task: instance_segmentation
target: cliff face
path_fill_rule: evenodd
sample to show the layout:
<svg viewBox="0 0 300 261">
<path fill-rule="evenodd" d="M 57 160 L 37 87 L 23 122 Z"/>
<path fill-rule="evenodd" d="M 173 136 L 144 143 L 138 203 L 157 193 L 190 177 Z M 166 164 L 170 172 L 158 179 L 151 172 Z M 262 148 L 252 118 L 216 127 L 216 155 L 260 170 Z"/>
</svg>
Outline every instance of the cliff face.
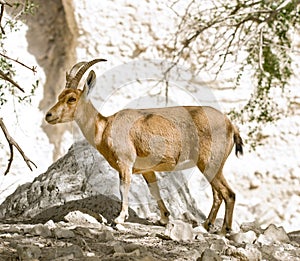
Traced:
<svg viewBox="0 0 300 261">
<path fill-rule="evenodd" d="M 160 1 L 142 1 L 136 2 L 120 0 L 108 1 L 54 0 L 56 1 L 37 1 L 39 8 L 36 15 L 26 21 L 28 28 L 26 35 L 29 52 L 33 54 L 46 75 L 43 97 L 40 103 L 40 109 L 44 111 L 55 102 L 58 93 L 64 85 L 65 72 L 76 61 L 92 59 L 96 57 L 106 58 L 109 62 L 94 67 L 99 79 L 97 83 L 99 95 L 93 100 L 99 103 L 98 109 L 108 114 L 127 106 L 138 107 L 165 106 L 164 88 L 157 88 L 150 91 L 141 83 L 129 84 L 134 77 L 133 72 L 140 71 L 141 67 L 134 67 L 130 70 L 122 70 L 123 63 L 148 59 L 160 59 L 161 46 L 169 45 L 167 39 L 173 32 L 177 21 L 174 13 Z M 254 221 L 265 226 L 271 223 L 284 226 L 288 231 L 298 230 L 300 226 L 300 209 L 294 207 L 300 204 L 299 184 L 300 176 L 299 151 L 300 141 L 299 137 L 300 119 L 299 94 L 295 93 L 290 107 L 289 116 L 283 119 L 274 127 L 266 126 L 261 135 L 263 145 L 254 152 L 249 153 L 246 145 L 244 157 L 237 159 L 232 155 L 225 166 L 224 173 L 237 196 L 234 219 L 238 227 L 245 221 Z M 31 183 L 19 187 L 15 194 L 9 197 L 0 208 L 2 218 L 29 219 L 48 210 L 45 215 L 56 211 L 54 207 L 62 206 L 71 201 L 84 204 L 86 198 L 100 199 L 104 196 L 109 198 L 103 201 L 113 205 L 111 198 L 119 197 L 117 173 L 91 148 L 80 142 L 72 147 L 69 153 L 51 166 L 47 172 L 39 176 Z M 203 215 L 196 209 L 201 209 L 206 215 L 212 205 L 211 192 L 208 186 L 202 183 L 199 173 L 189 173 L 183 178 L 174 174 L 161 174 L 160 183 L 163 195 L 174 218 L 187 211 L 193 213 L 200 222 Z M 219 106 L 224 112 L 233 107 L 237 109 L 247 100 L 251 88 L 246 80 L 238 90 L 232 90 L 232 75 L 222 75 L 221 81 L 210 84 L 204 81 L 196 84 L 207 84 Z M 133 181 L 130 197 L 131 207 L 139 216 L 144 217 L 157 213 L 156 204 L 149 194 L 145 182 L 137 175 Z M 69 144 L 79 140 L 69 125 L 50 126 L 42 126 L 47 133 L 50 143 L 55 144 L 54 155 L 55 160 L 62 155 L 61 150 L 65 129 L 71 130 Z M 169 96 L 178 104 L 188 104 L 196 97 L 198 103 L 205 104 L 208 93 L 197 93 L 196 88 L 176 89 L 169 88 Z M 42 133 L 28 125 L 38 125 L 43 122 L 43 113 L 34 108 L 38 113 L 38 124 L 30 124 L 27 113 L 21 119 L 22 128 L 28 128 L 26 136 L 35 137 L 27 147 L 29 151 L 32 144 L 40 144 Z M 40 158 L 41 152 L 51 154 L 51 145 L 44 139 L 42 145 L 34 147 L 31 158 Z M 22 161 L 16 174 L 17 178 L 27 174 Z M 297 75 L 292 81 L 293 87 L 300 83 Z M 244 139 L 246 129 L 238 123 Z M 110 78 L 105 85 L 102 81 L 108 74 Z M 147 68 L 142 69 L 147 72 Z"/>
<path fill-rule="evenodd" d="M 35 0 L 34 2 L 37 7 L 34 15 L 26 17 L 25 22 L 28 27 L 26 35 L 28 46 L 28 52 L 34 55 L 38 64 L 44 72 L 46 76 L 45 82 L 43 86 L 44 91 L 42 100 L 40 101 L 39 108 L 44 114 L 56 100 L 59 93 L 64 86 L 65 82 L 65 73 L 76 61 L 76 53 L 78 30 L 74 14 L 73 0 L 65 0 L 45 1 Z M 62 155 L 61 148 L 62 138 L 64 133 L 68 128 L 63 125 L 55 126 L 50 128 L 42 121 L 42 129 L 47 135 L 50 142 L 54 145 L 53 158 L 55 160 Z"/>
</svg>

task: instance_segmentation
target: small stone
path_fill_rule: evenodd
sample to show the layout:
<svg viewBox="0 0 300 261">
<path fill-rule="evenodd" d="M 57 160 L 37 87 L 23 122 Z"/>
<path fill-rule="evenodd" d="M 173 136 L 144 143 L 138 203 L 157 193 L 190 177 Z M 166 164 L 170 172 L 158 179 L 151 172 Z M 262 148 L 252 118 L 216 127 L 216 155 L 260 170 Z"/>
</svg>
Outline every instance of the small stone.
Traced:
<svg viewBox="0 0 300 261">
<path fill-rule="evenodd" d="M 204 234 L 208 233 L 207 230 L 202 226 L 204 225 L 199 225 L 201 226 L 198 226 L 194 228 L 193 227 L 193 232 L 197 234 Z"/>
<path fill-rule="evenodd" d="M 126 252 L 124 248 L 121 244 L 117 243 L 113 245 L 114 251 L 116 253 L 125 253 Z"/>
<path fill-rule="evenodd" d="M 193 230 L 192 225 L 184 222 L 180 220 L 171 220 L 167 225 L 165 231 L 165 235 L 169 237 L 173 240 L 178 241 L 190 241 L 194 239 Z"/>
<path fill-rule="evenodd" d="M 41 251 L 39 247 L 32 245 L 18 245 L 17 248 L 17 252 L 20 260 L 26 260 L 39 259 L 41 255 Z"/>
<path fill-rule="evenodd" d="M 264 230 L 260 228 L 259 224 L 256 224 L 258 223 L 254 221 L 252 222 L 245 222 L 241 224 L 240 228 L 242 232 L 248 232 L 250 230 L 254 231 L 257 234 L 261 234 L 263 231 Z"/>
<path fill-rule="evenodd" d="M 198 226 L 198 222 L 195 216 L 189 212 L 184 212 L 181 216 L 181 218 L 180 219 L 185 222 L 191 224 L 193 228 Z"/>
<path fill-rule="evenodd" d="M 57 248 L 52 248 L 48 251 L 47 252 L 47 260 L 61 260 L 59 261 L 66 260 L 73 260 L 76 258 L 81 258 L 80 261 L 84 255 L 82 249 L 77 245 L 71 245 L 69 246 L 65 246 Z"/>
<path fill-rule="evenodd" d="M 144 246 L 143 246 L 133 243 L 129 244 L 126 244 L 124 247 L 125 251 L 128 253 L 135 251 L 136 249 L 140 249 L 138 250 L 142 253 L 147 252 L 147 248 Z"/>
<path fill-rule="evenodd" d="M 64 218 L 64 219 L 70 223 L 77 225 L 84 226 L 88 225 L 99 226 L 101 227 L 102 226 L 97 220 L 97 219 L 90 215 L 77 210 L 78 211 L 73 211 L 68 213 Z"/>
<path fill-rule="evenodd" d="M 269 245 L 275 242 L 281 242 L 286 243 L 290 241 L 289 237 L 288 236 L 283 227 L 278 227 L 273 224 L 270 224 L 258 238 L 257 241 L 263 245 Z"/>
<path fill-rule="evenodd" d="M 206 250 L 202 252 L 201 257 L 197 258 L 197 261 L 222 261 L 221 257 L 219 255 L 216 251 L 210 249 L 206 249 Z"/>
<path fill-rule="evenodd" d="M 157 261 L 159 260 L 155 258 L 152 256 L 148 255 L 146 256 L 145 256 L 140 259 L 137 260 L 139 261 Z"/>
<path fill-rule="evenodd" d="M 297 242 L 300 246 L 300 230 L 296 231 L 294 231 L 289 233 L 288 235 L 290 239 L 291 240 Z"/>
<path fill-rule="evenodd" d="M 99 232 L 100 234 L 99 230 L 94 229 L 85 227 L 76 227 L 74 231 L 76 231 L 76 233 L 84 237 L 91 238 L 98 238 L 99 236 Z"/>
<path fill-rule="evenodd" d="M 121 224 L 116 224 L 115 228 L 119 231 L 124 232 L 129 232 L 130 230 L 126 228 Z"/>
<path fill-rule="evenodd" d="M 259 249 L 256 248 L 255 245 L 251 244 L 247 244 L 245 248 L 244 247 L 245 253 L 249 261 L 263 260 L 262 259 L 262 254 L 259 250 Z"/>
<path fill-rule="evenodd" d="M 249 261 L 249 260 L 244 252 L 245 252 L 243 248 L 236 248 L 233 246 L 231 246 L 227 248 L 225 252 L 226 255 L 234 258 L 234 260 L 245 261 Z"/>
<path fill-rule="evenodd" d="M 51 237 L 52 234 L 49 228 L 45 225 L 41 224 L 38 224 L 33 227 L 32 228 L 30 232 L 33 235 L 41 236 L 45 238 L 47 237 Z"/>
<path fill-rule="evenodd" d="M 251 230 L 250 230 L 246 232 L 237 233 L 230 235 L 229 239 L 234 241 L 236 243 L 241 244 L 246 243 L 253 244 L 257 237 L 255 232 Z"/>
<path fill-rule="evenodd" d="M 48 227 L 49 229 L 53 229 L 57 227 L 53 220 L 48 220 L 44 225 Z"/>
<path fill-rule="evenodd" d="M 75 235 L 73 231 L 67 229 L 61 228 L 55 228 L 53 231 L 53 233 L 55 237 L 60 239 L 63 238 L 71 238 L 75 237 Z"/>
<path fill-rule="evenodd" d="M 98 237 L 99 241 L 105 242 L 110 241 L 114 239 L 113 234 L 111 231 L 104 231 L 100 233 L 99 232 L 97 239 Z"/>
<path fill-rule="evenodd" d="M 211 245 L 210 244 L 210 249 L 216 251 L 220 253 L 223 252 L 223 251 L 226 247 L 226 243 L 223 238 L 219 238 L 221 239 L 211 240 L 213 241 Z"/>
<path fill-rule="evenodd" d="M 140 255 L 140 251 L 141 250 L 137 249 L 133 251 L 128 253 L 124 252 L 115 252 L 113 255 L 114 258 L 121 258 L 125 260 L 129 257 L 139 257 Z"/>
</svg>

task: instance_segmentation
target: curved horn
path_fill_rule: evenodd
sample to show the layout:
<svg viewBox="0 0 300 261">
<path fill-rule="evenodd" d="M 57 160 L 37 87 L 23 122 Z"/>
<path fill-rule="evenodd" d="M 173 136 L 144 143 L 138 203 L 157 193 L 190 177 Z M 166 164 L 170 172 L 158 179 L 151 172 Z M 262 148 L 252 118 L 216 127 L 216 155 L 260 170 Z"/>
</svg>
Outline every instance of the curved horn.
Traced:
<svg viewBox="0 0 300 261">
<path fill-rule="evenodd" d="M 88 62 L 79 62 L 73 66 L 68 73 L 67 71 L 66 74 L 66 87 L 64 88 L 70 88 L 70 84 L 71 80 L 75 77 L 77 70 L 82 66 Z"/>
<path fill-rule="evenodd" d="M 76 89 L 83 75 L 90 67 L 96 63 L 104 61 L 108 61 L 105 59 L 95 59 L 93 60 L 88 62 L 84 62 L 84 65 L 81 65 L 80 69 L 79 70 L 76 74 L 67 84 L 66 88 L 72 88 Z M 72 70 L 74 67 L 73 65 L 73 67 Z"/>
<path fill-rule="evenodd" d="M 82 66 L 88 62 L 82 61 L 84 62 L 79 62 L 76 64 L 70 69 L 69 75 L 72 79 L 76 74 L 77 70 Z"/>
</svg>

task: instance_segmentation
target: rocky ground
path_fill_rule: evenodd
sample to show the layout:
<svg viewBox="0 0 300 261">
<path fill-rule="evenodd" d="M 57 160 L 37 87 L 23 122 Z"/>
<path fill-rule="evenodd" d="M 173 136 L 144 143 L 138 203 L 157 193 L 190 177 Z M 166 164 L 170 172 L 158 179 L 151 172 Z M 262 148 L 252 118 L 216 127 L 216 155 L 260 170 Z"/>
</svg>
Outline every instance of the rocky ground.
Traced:
<svg viewBox="0 0 300 261">
<path fill-rule="evenodd" d="M 0 260 L 47 260 L 51 261 L 74 260 L 102 260 L 141 260 L 145 261 L 164 260 L 265 260 L 300 260 L 300 232 L 296 232 L 287 234 L 282 227 L 271 225 L 264 230 L 252 223 L 246 223 L 242 224 L 239 231 L 226 237 L 216 234 L 208 233 L 200 226 L 194 227 L 186 220 L 173 220 L 165 227 L 154 225 L 147 220 L 136 219 L 123 225 L 110 226 L 106 220 L 99 221 L 90 215 L 77 210 L 70 212 L 57 222 L 50 220 L 43 224 L 0 224 Z"/>
<path fill-rule="evenodd" d="M 265 202 L 252 205 L 261 207 L 252 210 L 250 205 L 237 204 L 233 232 L 225 237 L 217 234 L 222 222 L 222 217 L 217 219 L 215 231 L 207 232 L 201 225 L 206 215 L 199 210 L 191 194 L 193 194 L 188 185 L 190 176 L 173 173 L 166 176 L 161 176 L 159 181 L 163 198 L 171 213 L 171 222 L 165 227 L 154 225 L 158 217 L 158 209 L 149 193 L 145 183 L 142 179 L 134 178 L 130 193 L 130 219 L 123 225 L 112 225 L 120 210 L 120 205 L 117 174 L 98 153 L 85 142 L 79 142 L 74 144 L 66 155 L 52 165 L 46 172 L 35 178 L 33 182 L 22 185 L 0 205 L 0 260 L 145 260 L 290 260 L 300 260 L 300 231 L 286 232 L 284 228 L 273 222 L 266 215 L 274 214 Z M 267 219 L 262 225 L 261 221 L 245 222 L 240 214 L 249 215 L 250 210 Z M 211 204 L 207 199 L 206 206 Z M 267 214 L 262 215 L 260 209 Z M 256 189 L 250 189 L 254 194 Z"/>
</svg>

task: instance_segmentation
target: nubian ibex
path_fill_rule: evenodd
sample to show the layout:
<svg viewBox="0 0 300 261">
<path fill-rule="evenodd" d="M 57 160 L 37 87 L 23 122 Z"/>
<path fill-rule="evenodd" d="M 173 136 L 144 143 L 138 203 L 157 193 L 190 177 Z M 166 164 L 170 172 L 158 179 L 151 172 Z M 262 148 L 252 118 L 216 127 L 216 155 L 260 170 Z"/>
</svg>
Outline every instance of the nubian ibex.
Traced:
<svg viewBox="0 0 300 261">
<path fill-rule="evenodd" d="M 123 223 L 128 217 L 128 195 L 132 174 L 140 174 L 144 177 L 152 195 L 157 201 L 161 215 L 160 222 L 165 225 L 169 220 L 169 213 L 160 195 L 156 177 L 154 172 L 173 171 L 185 169 L 197 166 L 211 184 L 213 195 L 213 204 L 207 219 L 204 223 L 204 227 L 208 230 L 213 226 L 220 206 L 223 200 L 225 201 L 225 215 L 221 233 L 225 234 L 231 231 L 234 206 L 235 202 L 235 194 L 229 186 L 223 175 L 222 170 L 226 160 L 235 144 L 235 151 L 236 155 L 243 153 L 243 143 L 238 130 L 225 115 L 212 107 L 200 106 L 184 106 L 143 109 L 125 109 L 107 117 L 102 116 L 93 105 L 89 98 L 89 93 L 96 83 L 96 75 L 92 69 L 85 82 L 82 90 L 78 88 L 80 80 L 86 71 L 94 64 L 107 60 L 101 59 L 96 59 L 89 62 L 82 62 L 75 64 L 67 75 L 65 88 L 58 97 L 58 101 L 47 113 L 45 118 L 48 123 L 53 124 L 74 121 L 78 124 L 83 134 L 90 144 L 96 148 L 119 174 L 120 182 L 120 191 L 122 203 L 120 215 L 115 219 L 115 223 Z"/>
</svg>

